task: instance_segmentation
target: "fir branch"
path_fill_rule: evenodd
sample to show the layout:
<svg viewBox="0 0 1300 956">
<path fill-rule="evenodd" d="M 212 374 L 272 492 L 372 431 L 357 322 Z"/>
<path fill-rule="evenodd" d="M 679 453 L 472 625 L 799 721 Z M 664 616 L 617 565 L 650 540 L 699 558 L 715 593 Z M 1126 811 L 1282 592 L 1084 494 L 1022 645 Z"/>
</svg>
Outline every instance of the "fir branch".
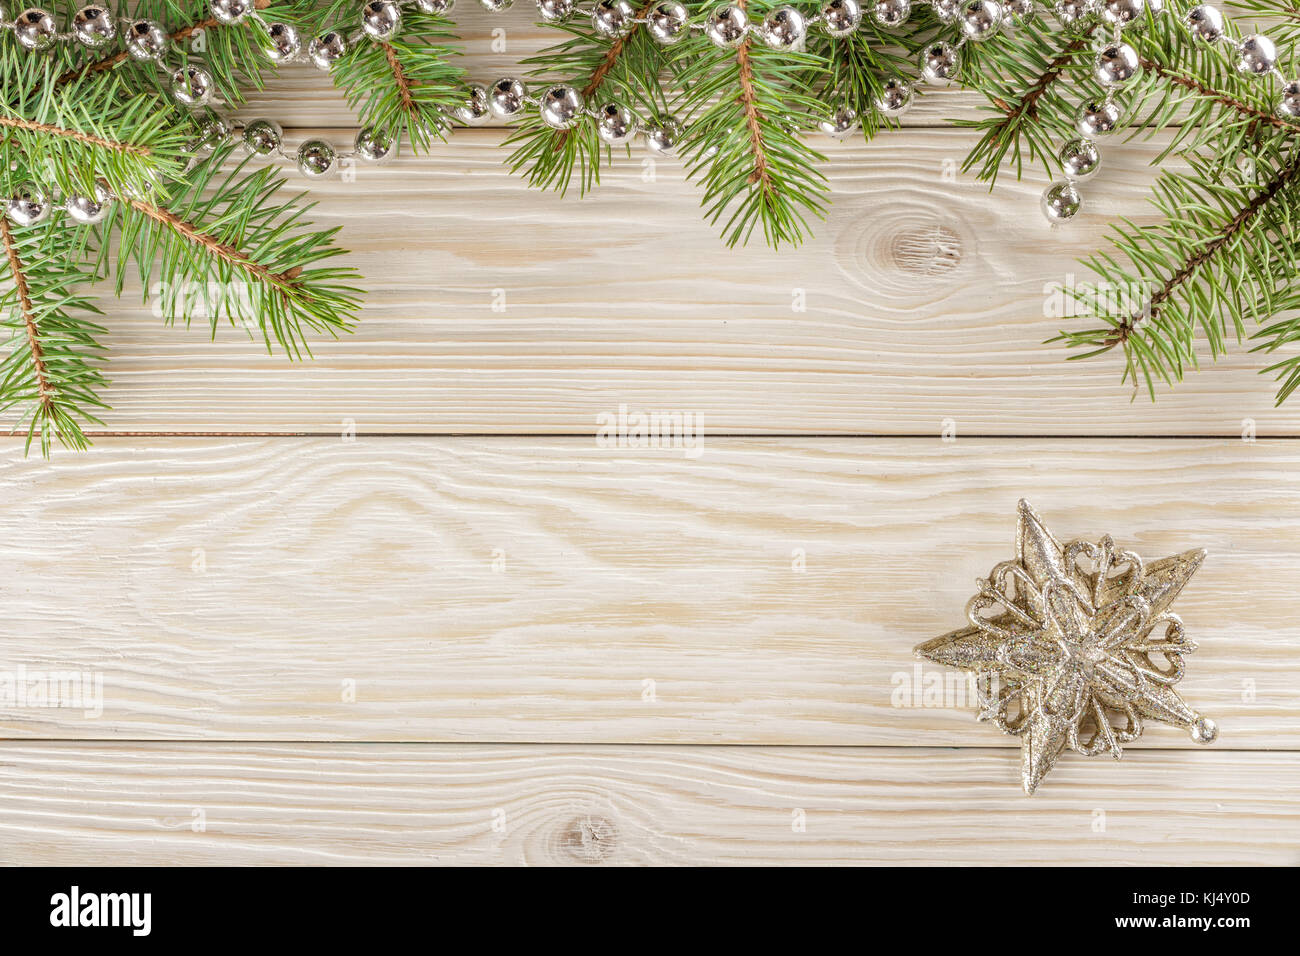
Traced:
<svg viewBox="0 0 1300 956">
<path fill-rule="evenodd" d="M 1101 253 L 1086 262 L 1099 281 L 1095 289 L 1140 289 L 1136 304 L 1116 314 L 1089 301 L 1094 289 L 1081 290 L 1071 296 L 1085 306 L 1083 317 L 1101 321 L 1101 326 L 1077 332 L 1061 332 L 1054 340 L 1085 350 L 1070 357 L 1088 359 L 1122 345 L 1126 357 L 1124 379 L 1143 377 L 1153 398 L 1156 377 L 1171 385 L 1182 377 L 1187 366 L 1196 366 L 1195 335 L 1203 333 L 1212 358 L 1225 352 L 1225 331 L 1233 328 L 1239 341 L 1244 337 L 1248 318 L 1263 323 L 1283 309 L 1300 276 L 1300 265 L 1295 261 L 1296 223 L 1300 210 L 1300 151 L 1293 140 L 1281 144 L 1261 142 L 1258 162 L 1267 170 L 1256 187 L 1242 188 L 1225 177 L 1219 162 L 1190 155 L 1188 172 L 1165 172 L 1155 186 L 1153 202 L 1166 219 L 1155 226 L 1138 227 L 1128 222 L 1111 236 L 1114 254 Z M 1252 337 L 1266 340 L 1256 348 L 1271 351 L 1295 339 L 1300 322 L 1293 317 L 1264 327 Z"/>
<path fill-rule="evenodd" d="M 302 217 L 309 207 L 297 197 L 279 201 L 277 194 L 284 183 L 269 166 L 244 175 L 242 162 L 218 182 L 217 172 L 230 153 L 229 146 L 197 166 L 177 185 L 177 195 L 165 203 L 137 196 L 124 202 L 116 222 L 121 234 L 116 287 L 122 292 L 128 260 L 136 263 L 145 292 L 155 294 L 168 321 L 208 317 L 214 334 L 220 321 L 259 329 L 269 351 L 275 342 L 292 357 L 311 353 L 306 338 L 307 330 L 334 335 L 350 328 L 350 316 L 358 307 L 357 290 L 348 284 L 358 277 L 353 270 L 321 265 L 343 251 L 331 244 L 337 229 L 311 232 Z"/>
<path fill-rule="evenodd" d="M 740 89 L 737 97 L 743 108 L 745 127 L 747 131 L 753 162 L 753 166 L 748 176 L 748 183 L 770 193 L 773 188 L 768 168 L 768 157 L 762 127 L 763 116 L 755 89 L 753 67 L 750 55 L 750 40 L 748 36 L 736 50 L 737 71 Z M 740 6 L 744 9 L 744 0 L 740 0 Z"/>
<path fill-rule="evenodd" d="M 1039 163 L 1052 172 L 1056 171 L 1055 146 L 1070 135 L 1074 105 L 1062 94 L 1061 86 L 1071 80 L 1081 58 L 1091 51 L 1098 26 L 1095 22 L 1075 31 L 1061 31 L 1038 19 L 989 44 L 967 44 L 963 73 L 989 99 L 991 117 L 979 120 L 958 120 L 954 125 L 977 129 L 982 137 L 963 163 L 963 171 L 976 170 L 977 177 L 993 185 L 1003 165 L 1011 165 L 1020 179 L 1026 160 Z"/>
<path fill-rule="evenodd" d="M 69 138 L 83 144 L 117 152 L 138 156 L 148 156 L 152 153 L 148 147 L 117 141 L 91 133 L 47 123 L 0 115 L 0 126 L 29 132 Z"/>
<path fill-rule="evenodd" d="M 36 311 L 31 295 L 26 270 L 19 254 L 12 227 L 7 217 L 0 217 L 0 233 L 2 237 L 8 267 L 13 282 L 17 308 L 22 320 L 34 374 L 38 402 L 47 416 L 54 403 L 55 390 L 51 384 L 37 327 Z"/>
<path fill-rule="evenodd" d="M 1273 111 L 1251 104 L 1224 91 L 1212 88 L 1197 78 L 1169 68 L 1160 62 L 1149 57 L 1140 57 L 1140 63 L 1144 69 L 1176 86 L 1188 91 L 1199 98 L 1240 113 L 1257 123 L 1283 130 L 1294 129 L 1293 125 L 1280 117 Z"/>
<path fill-rule="evenodd" d="M 59 86 L 51 81 L 53 65 L 29 58 L 34 64 L 14 75 L 7 99 L 0 107 L 0 162 L 17 183 L 27 179 L 46 183 L 64 194 L 91 195 L 97 181 L 105 179 L 113 193 L 124 193 L 163 188 L 162 184 L 179 173 L 187 158 L 188 132 L 176 124 L 173 107 L 149 93 L 130 94 L 119 76 L 111 76 Z"/>
<path fill-rule="evenodd" d="M 1300 174 L 1300 164 L 1295 157 L 1282 166 L 1256 194 L 1229 219 L 1220 225 L 1217 231 L 1186 257 L 1179 268 L 1165 279 L 1150 297 L 1144 310 L 1130 313 L 1121 320 L 1097 343 L 1101 352 L 1127 342 L 1142 319 L 1157 319 L 1163 307 L 1181 286 L 1203 269 L 1211 265 L 1217 255 L 1251 224 L 1258 215 L 1273 202 L 1281 191 L 1295 182 Z"/>
<path fill-rule="evenodd" d="M 122 64 L 129 61 L 129 53 L 123 49 L 83 63 L 67 71 L 58 78 L 57 83 L 63 84 L 95 74 L 109 71 Z M 172 45 L 181 45 L 194 36 L 227 27 L 221 21 L 206 15 L 191 20 L 167 35 Z M 260 11 L 269 8 L 275 0 L 254 0 L 255 8 Z M 152 11 L 146 9 L 144 5 L 138 5 L 133 14 L 138 17 L 149 17 Z M 167 4 L 168 12 L 174 12 L 174 5 Z M 199 9 L 206 10 L 206 4 L 201 4 Z"/>
<path fill-rule="evenodd" d="M 570 76 L 589 107 L 595 107 L 611 101 L 655 115 L 664 112 L 664 98 L 658 79 L 677 51 L 654 42 L 640 23 L 634 23 L 626 34 L 611 41 L 596 34 L 590 21 L 574 21 L 555 26 L 569 36 L 565 41 L 525 60 L 530 80 Z M 613 149 L 601 141 L 593 124 L 585 121 L 567 130 L 555 130 L 533 115 L 527 116 L 512 133 L 504 145 L 514 148 L 507 161 L 512 171 L 526 170 L 529 184 L 565 193 L 576 178 L 582 195 L 599 182 L 602 163 L 612 160 Z M 646 0 L 636 14 L 639 21 L 645 18 L 658 0 Z"/>
<path fill-rule="evenodd" d="M 821 103 L 819 116 L 843 106 L 852 109 L 857 115 L 864 138 L 870 140 L 886 121 L 876 106 L 886 80 L 893 77 L 913 75 L 915 55 L 924 45 L 931 31 L 922 28 L 904 35 L 885 33 L 867 16 L 858 29 L 848 36 L 840 38 L 831 37 L 818 30 L 811 30 L 806 49 L 821 61 L 799 80 L 800 85 L 816 91 L 816 97 Z"/>
<path fill-rule="evenodd" d="M 90 444 L 83 430 L 86 424 L 101 424 L 93 410 L 106 407 L 97 394 L 106 384 L 97 365 L 103 351 L 96 340 L 104 329 L 74 314 L 99 311 L 74 290 L 96 278 L 79 265 L 77 230 L 59 226 L 16 227 L 0 216 L 0 245 L 4 246 L 1 261 L 10 281 L 0 295 L 0 327 L 9 330 L 8 352 L 0 363 L 0 410 L 22 409 L 16 429 L 26 428 L 26 449 L 39 434 L 41 452 L 48 457 L 55 442 L 78 451 Z"/>
<path fill-rule="evenodd" d="M 416 152 L 426 151 L 436 142 L 444 138 L 450 112 L 463 101 L 466 79 L 462 69 L 451 62 L 459 52 L 447 44 L 456 39 L 443 18 L 403 7 L 401 34 L 385 42 L 363 42 L 353 45 L 333 67 L 330 76 L 351 107 L 357 111 L 361 124 L 388 132 L 400 140 L 404 134 Z M 355 3 L 345 0 L 330 7 L 341 16 L 355 17 Z M 344 22 L 336 19 L 325 22 Z"/>
<path fill-rule="evenodd" d="M 827 182 L 816 164 L 825 160 L 801 138 L 824 108 L 806 84 L 808 74 L 827 68 L 827 60 L 814 54 L 773 50 L 753 42 L 750 34 L 733 50 L 717 50 L 705 37 L 693 37 L 681 43 L 683 66 L 674 81 L 680 93 L 673 107 L 688 123 L 682 150 L 687 159 L 689 177 L 703 182 L 706 216 L 713 222 L 723 221 L 723 235 L 729 246 L 746 242 L 760 225 L 768 245 L 797 244 L 805 237 L 808 217 L 824 217 Z"/>
</svg>

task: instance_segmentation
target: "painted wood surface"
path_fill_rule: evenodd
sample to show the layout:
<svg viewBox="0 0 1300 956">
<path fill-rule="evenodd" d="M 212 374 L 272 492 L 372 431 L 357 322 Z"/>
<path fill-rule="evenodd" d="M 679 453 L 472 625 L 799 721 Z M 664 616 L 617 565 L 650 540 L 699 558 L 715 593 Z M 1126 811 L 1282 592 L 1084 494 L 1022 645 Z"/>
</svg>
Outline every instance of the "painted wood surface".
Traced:
<svg viewBox="0 0 1300 956">
<path fill-rule="evenodd" d="M 1300 863 L 1296 574 L 1300 552 L 1300 405 L 1273 408 L 1273 386 L 1243 349 L 1151 403 L 1121 383 L 1118 357 L 1068 365 L 1047 339 L 1066 326 L 1059 287 L 1088 280 L 1075 258 L 1095 250 L 1121 215 L 1145 222 L 1149 164 L 1164 140 L 1109 145 L 1084 217 L 1053 231 L 1037 215 L 1040 175 L 987 190 L 958 169 L 974 138 L 942 123 L 975 114 L 977 98 L 947 91 L 927 94 L 898 130 L 867 144 L 822 142 L 835 205 L 813 240 L 797 251 L 726 250 L 699 216 L 699 193 L 675 160 L 624 160 L 584 199 L 534 192 L 502 166 L 501 129 L 462 130 L 436 152 L 312 187 L 318 222 L 339 226 L 371 293 L 356 334 L 315 346 L 315 362 L 291 365 L 235 330 L 167 329 L 137 288 L 105 304 L 112 409 L 91 453 L 24 460 L 19 439 L 0 440 L 0 672 L 76 669 L 103 679 L 102 710 L 0 706 L 0 863 L 1109 863 Z M 964 685 L 912 660 L 912 645 L 958 625 L 975 577 L 1011 553 L 1015 500 L 1028 496 L 1063 537 L 1111 535 L 1150 558 L 1201 545 L 1211 554 L 1178 605 L 1199 645 L 1180 689 L 1223 727 L 1215 748 L 1195 748 L 1180 731 L 1155 725 L 1120 764 L 1067 756 L 1032 800 L 1020 794 L 1015 743 L 976 721 Z M 238 111 L 284 122 L 290 145 L 317 133 L 343 145 L 356 123 L 315 71 L 291 69 Z M 558 35 L 535 26 L 526 5 L 494 17 L 460 0 L 466 69 L 477 81 L 520 72 L 518 62 Z M 701 453 L 609 447 L 596 441 L 601 415 L 686 413 L 705 426 Z"/>
<path fill-rule="evenodd" d="M 710 439 L 706 433 L 699 458 L 677 451 L 599 447 L 594 440 L 532 438 L 113 439 L 56 466 L 11 460 L 0 471 L 6 619 L 0 659 L 40 670 L 71 668 L 103 674 L 104 714 L 87 720 L 82 709 L 25 709 L 4 714 L 9 736 L 375 740 L 1015 746 L 974 719 L 965 687 L 957 679 L 937 703 L 923 686 L 943 673 L 914 663 L 912 646 L 962 624 L 975 579 L 1013 553 L 1016 500 L 1026 495 L 1064 538 L 1110 534 L 1150 560 L 1201 545 L 1212 555 L 1178 603 L 1199 646 L 1181 686 L 1188 699 L 1221 722 L 1225 747 L 1291 747 L 1300 728 L 1294 585 L 1300 546 L 1299 445 L 1293 441 L 1171 440 Z M 1144 745 L 1191 747 L 1182 731 L 1154 728 Z"/>
<path fill-rule="evenodd" d="M 999 750 L 908 748 L 609 747 L 294 744 L 46 743 L 0 745 L 0 861 L 7 863 L 147 863 L 676 865 L 685 864 L 1185 864 L 1296 865 L 1300 754 L 1199 751 L 1191 761 L 1174 752 L 1149 751 L 1120 762 L 1065 758 L 1033 799 L 1019 794 L 1015 756 Z"/>
</svg>

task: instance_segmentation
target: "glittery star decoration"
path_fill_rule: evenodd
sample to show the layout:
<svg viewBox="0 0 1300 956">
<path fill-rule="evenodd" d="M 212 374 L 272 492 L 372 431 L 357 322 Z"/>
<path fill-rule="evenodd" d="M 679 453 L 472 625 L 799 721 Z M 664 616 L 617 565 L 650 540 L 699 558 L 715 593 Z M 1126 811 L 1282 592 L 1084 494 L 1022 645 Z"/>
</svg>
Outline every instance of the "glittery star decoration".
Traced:
<svg viewBox="0 0 1300 956">
<path fill-rule="evenodd" d="M 1146 565 L 1133 551 L 1118 551 L 1108 535 L 1095 544 L 1077 539 L 1062 546 L 1026 501 L 1020 501 L 1016 559 L 997 564 L 966 607 L 967 626 L 917 646 L 918 657 L 974 673 L 980 720 L 992 721 L 1005 733 L 1021 737 L 1023 787 L 1031 795 L 1067 747 L 1087 756 L 1108 753 L 1119 759 L 1123 745 L 1141 736 L 1144 720 L 1155 720 L 1189 729 L 1194 741 L 1211 744 L 1218 734 L 1216 723 L 1192 710 L 1173 687 L 1184 675 L 1184 656 L 1197 648 L 1186 636 L 1183 621 L 1168 608 L 1205 558 L 1205 550 L 1193 550 Z"/>
</svg>

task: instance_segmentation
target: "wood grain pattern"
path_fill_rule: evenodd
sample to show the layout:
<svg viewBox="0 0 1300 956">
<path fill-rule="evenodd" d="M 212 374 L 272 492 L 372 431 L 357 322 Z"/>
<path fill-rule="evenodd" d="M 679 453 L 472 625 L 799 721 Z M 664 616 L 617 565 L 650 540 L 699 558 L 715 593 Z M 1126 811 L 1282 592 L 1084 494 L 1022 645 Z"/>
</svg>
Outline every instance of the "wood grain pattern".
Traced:
<svg viewBox="0 0 1300 956">
<path fill-rule="evenodd" d="M 6 621 L 0 651 L 4 666 L 103 672 L 104 714 L 88 720 L 79 709 L 7 709 L 2 731 L 13 737 L 211 737 L 257 739 L 1015 746 L 974 717 L 959 680 L 942 701 L 903 695 L 917 681 L 911 646 L 960 625 L 975 579 L 1012 554 L 1016 499 L 1028 495 L 1063 537 L 1108 533 L 1149 559 L 1203 545 L 1212 556 L 1178 604 L 1200 646 L 1180 687 L 1191 701 L 1221 722 L 1225 747 L 1290 747 L 1300 729 L 1293 580 L 1300 549 L 1300 443 L 1221 441 L 708 439 L 701 454 L 604 448 L 584 439 L 121 439 L 56 465 L 9 460 L 0 470 Z M 1192 746 L 1179 730 L 1152 728 L 1145 746 Z"/>
<path fill-rule="evenodd" d="M 1085 281 L 1073 258 L 1098 246 L 1105 223 L 1125 214 L 1141 219 L 1154 144 L 1121 146 L 1107 152 L 1107 173 L 1088 189 L 1095 210 L 1074 228 L 1054 233 L 1036 212 L 1042 180 L 1002 184 L 994 194 L 964 176 L 946 182 L 971 143 L 968 133 L 914 130 L 865 145 L 839 144 L 828 153 L 836 203 L 816 239 L 796 253 L 752 247 L 728 251 L 699 219 L 698 194 L 674 161 L 660 161 L 654 183 L 642 182 L 640 162 L 615 170 L 596 193 L 582 200 L 529 190 L 501 167 L 500 131 L 475 129 L 436 155 L 358 171 L 356 180 L 313 186 L 320 223 L 341 226 L 370 292 L 357 333 L 314 345 L 315 361 L 297 365 L 273 356 L 239 330 L 170 329 L 132 298 L 106 303 L 110 353 L 107 428 L 119 431 L 336 432 L 346 418 L 364 432 L 591 433 L 597 413 L 620 404 L 700 413 L 715 432 L 936 434 L 949 417 L 967 434 L 1239 434 L 1246 418 L 1264 435 L 1300 434 L 1300 402 L 1274 409 L 1272 381 L 1256 373 L 1261 361 L 1241 350 L 1152 403 L 1120 383 L 1120 356 L 1066 365 L 1062 349 L 1041 344 L 1061 328 L 1059 284 Z"/>
<path fill-rule="evenodd" d="M 0 857 L 4 863 L 84 864 L 88 859 L 123 864 L 531 864 L 564 865 L 693 864 L 1294 864 L 1300 863 L 1300 753 L 1143 752 L 1121 761 L 1064 760 L 1033 799 L 1019 794 L 1013 754 L 992 750 L 669 747 L 193 744 L 6 743 L 0 747 Z"/>
</svg>

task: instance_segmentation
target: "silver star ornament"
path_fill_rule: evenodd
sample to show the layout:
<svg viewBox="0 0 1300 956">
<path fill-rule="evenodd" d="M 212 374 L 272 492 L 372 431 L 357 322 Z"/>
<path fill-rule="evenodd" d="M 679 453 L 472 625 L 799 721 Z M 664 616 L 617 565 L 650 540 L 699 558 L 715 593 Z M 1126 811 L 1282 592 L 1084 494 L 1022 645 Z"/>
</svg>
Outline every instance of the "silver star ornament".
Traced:
<svg viewBox="0 0 1300 956">
<path fill-rule="evenodd" d="M 973 673 L 980 718 L 1021 739 L 1023 787 L 1031 795 L 1066 748 L 1088 756 L 1108 753 L 1119 759 L 1123 745 L 1140 737 L 1147 719 L 1189 729 L 1193 741 L 1209 744 L 1219 735 L 1215 722 L 1193 710 L 1174 688 L 1184 673 L 1184 657 L 1197 647 L 1187 638 L 1182 620 L 1168 609 L 1205 558 L 1205 550 L 1192 550 L 1148 564 L 1130 550 L 1117 550 L 1109 535 L 1094 543 L 1077 539 L 1061 545 L 1027 501 L 1020 501 L 1016 559 L 997 564 L 966 607 L 967 626 L 915 647 L 920 658 Z"/>
</svg>

